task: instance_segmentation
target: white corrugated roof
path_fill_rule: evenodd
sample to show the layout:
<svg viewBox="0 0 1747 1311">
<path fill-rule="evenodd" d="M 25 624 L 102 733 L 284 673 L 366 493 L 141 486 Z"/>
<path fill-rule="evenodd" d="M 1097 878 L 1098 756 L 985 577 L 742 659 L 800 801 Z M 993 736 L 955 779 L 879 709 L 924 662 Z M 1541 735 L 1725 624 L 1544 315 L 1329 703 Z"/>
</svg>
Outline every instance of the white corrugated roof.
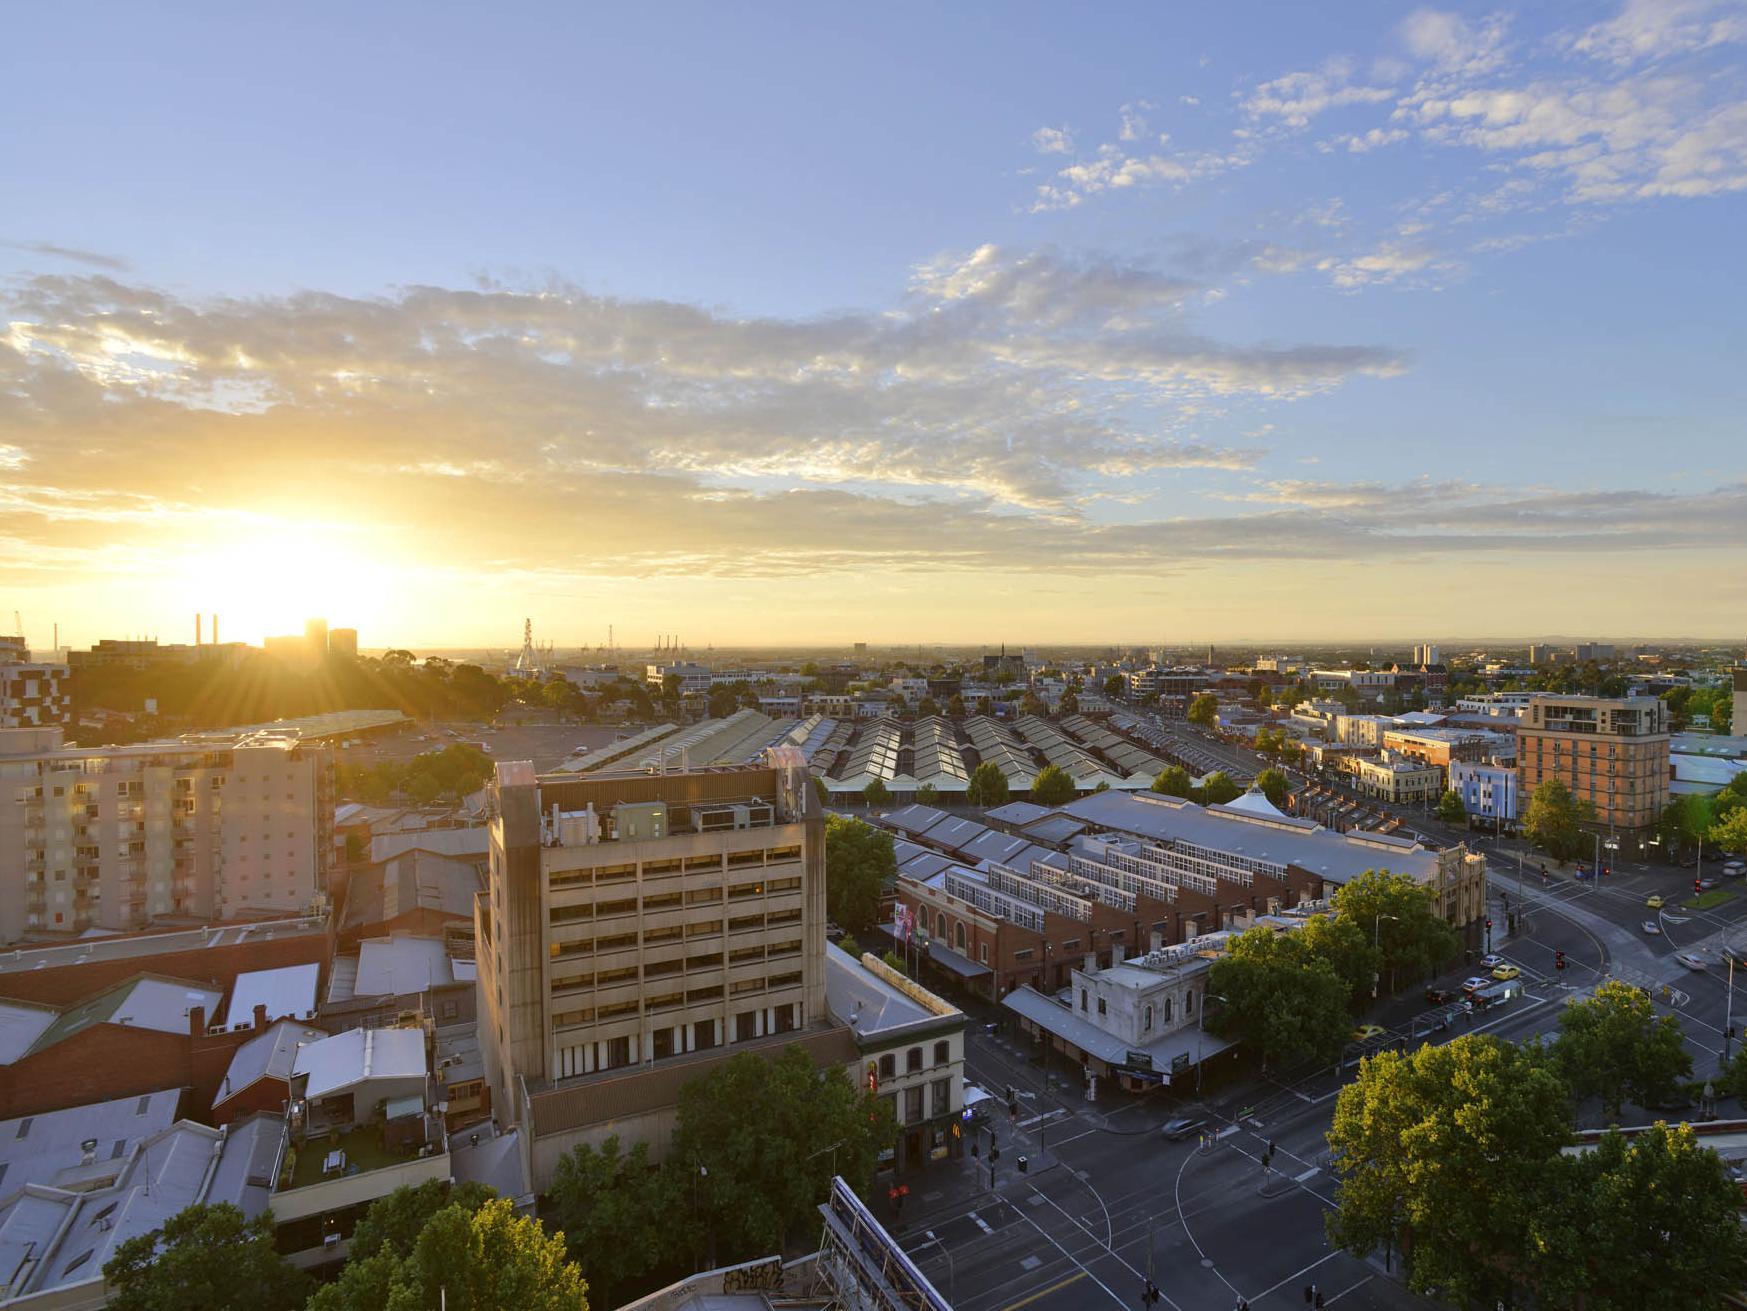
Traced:
<svg viewBox="0 0 1747 1311">
<path fill-rule="evenodd" d="M 223 1023 L 228 1027 L 252 1024 L 256 1004 L 265 1004 L 268 1021 L 286 1018 L 310 1018 L 315 1014 L 320 967 L 316 962 L 238 974 L 235 980 Z"/>
<path fill-rule="evenodd" d="M 309 1076 L 305 1092 L 310 1099 L 320 1098 L 372 1080 L 424 1078 L 426 1071 L 424 1034 L 416 1029 L 355 1029 L 301 1046 L 294 1060 L 294 1074 Z"/>
</svg>

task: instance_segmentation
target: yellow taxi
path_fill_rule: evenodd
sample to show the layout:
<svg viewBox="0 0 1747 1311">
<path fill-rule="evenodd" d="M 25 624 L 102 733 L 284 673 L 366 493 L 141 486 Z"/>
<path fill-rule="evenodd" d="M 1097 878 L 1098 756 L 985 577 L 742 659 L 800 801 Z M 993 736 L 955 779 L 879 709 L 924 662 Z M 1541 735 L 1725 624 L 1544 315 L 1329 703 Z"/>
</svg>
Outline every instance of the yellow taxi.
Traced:
<svg viewBox="0 0 1747 1311">
<path fill-rule="evenodd" d="M 1522 972 L 1516 965 L 1504 964 L 1495 968 L 1492 972 L 1492 979 L 1500 981 L 1506 981 L 1518 978 Z"/>
<path fill-rule="evenodd" d="M 1658 910 L 1664 907 L 1664 898 L 1660 895 L 1650 895 L 1645 903 L 1647 908 Z"/>
</svg>

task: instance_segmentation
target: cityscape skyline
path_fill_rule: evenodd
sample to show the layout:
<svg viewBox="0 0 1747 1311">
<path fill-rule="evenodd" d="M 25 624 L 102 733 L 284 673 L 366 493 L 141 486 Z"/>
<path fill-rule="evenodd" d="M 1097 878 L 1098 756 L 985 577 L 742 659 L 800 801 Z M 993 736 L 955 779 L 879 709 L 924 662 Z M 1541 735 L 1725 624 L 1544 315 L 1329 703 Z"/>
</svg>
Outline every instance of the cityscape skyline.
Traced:
<svg viewBox="0 0 1747 1311">
<path fill-rule="evenodd" d="M 529 615 L 545 633 L 684 630 L 700 644 L 865 640 L 963 642 L 1021 625 L 1031 641 L 1071 641 L 1123 614 L 1189 616 L 1199 639 L 1337 641 L 1437 629 L 1478 605 L 1498 631 L 1732 633 L 1747 593 L 1747 470 L 1738 304 L 1727 276 L 1747 189 L 1747 94 L 1736 5 L 1632 2 L 1592 13 L 1360 7 L 1338 26 L 1290 6 L 1266 6 L 1267 20 L 1132 10 L 1077 28 L 1043 12 L 931 15 L 929 43 L 865 15 L 656 15 L 523 13 L 485 29 L 467 15 L 128 15 L 76 34 L 98 78 L 82 104 L 0 144 L 16 192 L 0 242 L 0 585 L 31 627 L 104 636 L 215 608 L 250 642 L 327 611 L 423 645 L 499 644 Z M 0 65 L 24 102 L 52 103 L 75 15 L 26 14 Z M 153 149 L 110 149 L 118 115 Z M 466 79 L 452 96 L 429 91 L 432 69 Z"/>
</svg>

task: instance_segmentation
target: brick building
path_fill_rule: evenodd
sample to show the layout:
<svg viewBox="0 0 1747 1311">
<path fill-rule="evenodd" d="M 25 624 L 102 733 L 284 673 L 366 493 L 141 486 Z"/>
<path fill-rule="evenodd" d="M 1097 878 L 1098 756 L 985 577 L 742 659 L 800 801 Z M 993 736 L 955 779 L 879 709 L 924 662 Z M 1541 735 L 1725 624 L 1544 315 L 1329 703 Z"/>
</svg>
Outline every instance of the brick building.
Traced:
<svg viewBox="0 0 1747 1311">
<path fill-rule="evenodd" d="M 1628 832 L 1647 829 L 1657 824 L 1668 802 L 1670 774 L 1670 724 L 1667 704 L 1654 697 L 1611 698 L 1537 695 L 1532 698 L 1518 731 L 1518 777 L 1525 808 L 1540 783 L 1556 777 L 1566 784 L 1577 799 L 1593 805 L 1598 828 Z"/>
</svg>

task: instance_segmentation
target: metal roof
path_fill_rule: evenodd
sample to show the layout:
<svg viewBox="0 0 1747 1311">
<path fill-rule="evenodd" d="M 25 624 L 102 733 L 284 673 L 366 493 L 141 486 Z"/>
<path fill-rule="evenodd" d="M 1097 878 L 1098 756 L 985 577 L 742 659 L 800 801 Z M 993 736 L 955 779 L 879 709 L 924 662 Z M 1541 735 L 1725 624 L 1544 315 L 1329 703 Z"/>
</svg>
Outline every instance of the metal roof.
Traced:
<svg viewBox="0 0 1747 1311">
<path fill-rule="evenodd" d="M 266 970 L 243 973 L 236 976 L 223 1022 L 229 1028 L 252 1025 L 255 1005 L 266 1005 L 266 1018 L 270 1021 L 286 1018 L 312 1018 L 316 1011 L 320 964 L 312 962 Z"/>
</svg>

